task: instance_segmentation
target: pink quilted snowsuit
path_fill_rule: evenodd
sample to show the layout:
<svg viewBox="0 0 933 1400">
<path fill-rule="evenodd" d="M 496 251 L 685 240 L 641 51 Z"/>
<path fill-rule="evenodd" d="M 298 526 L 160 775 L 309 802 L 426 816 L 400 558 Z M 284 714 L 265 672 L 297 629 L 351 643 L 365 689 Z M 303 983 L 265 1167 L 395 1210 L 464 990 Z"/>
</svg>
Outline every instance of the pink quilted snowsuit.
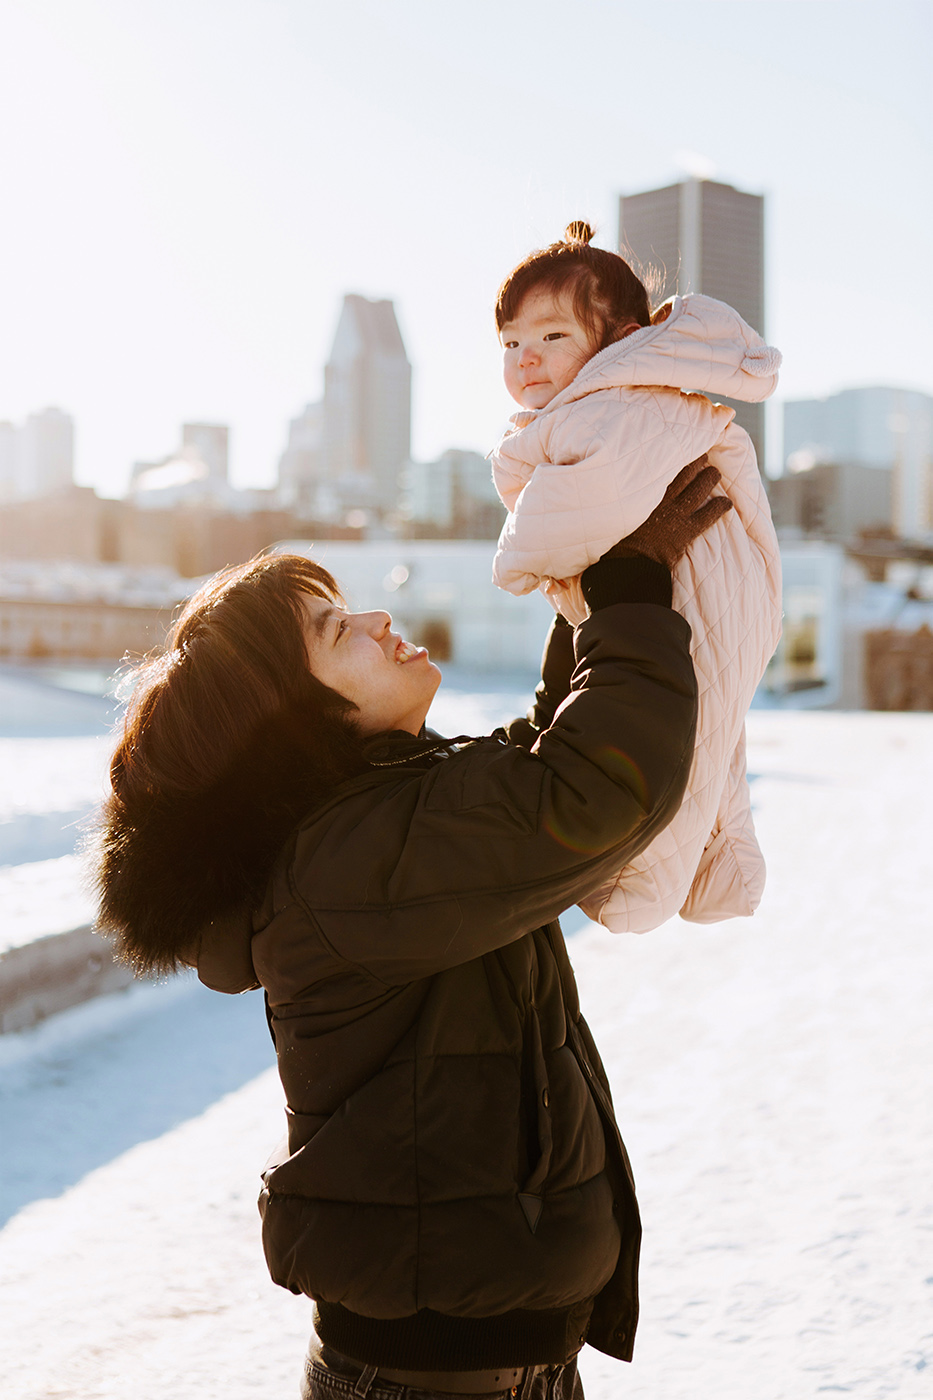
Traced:
<svg viewBox="0 0 933 1400">
<path fill-rule="evenodd" d="M 581 904 L 588 915 L 615 931 L 647 932 L 679 911 L 683 917 L 701 923 L 754 912 L 765 882 L 764 862 L 755 837 L 745 766 L 745 714 L 780 634 L 780 558 L 752 441 L 733 421 L 733 410 L 703 396 L 709 394 L 760 402 L 775 390 L 780 358 L 728 305 L 698 294 L 673 298 L 666 320 L 637 331 L 589 359 L 571 384 L 541 410 L 519 412 L 491 456 L 496 487 L 510 513 L 500 536 L 492 577 L 499 586 L 519 595 L 540 587 L 572 622 L 582 617 L 578 574 L 649 516 L 678 470 L 705 452 L 722 473 L 722 486 L 735 508 L 692 546 L 675 571 L 673 602 L 692 627 L 692 651 L 699 687 L 697 744 L 687 794 L 675 819 L 630 866 Z"/>
</svg>

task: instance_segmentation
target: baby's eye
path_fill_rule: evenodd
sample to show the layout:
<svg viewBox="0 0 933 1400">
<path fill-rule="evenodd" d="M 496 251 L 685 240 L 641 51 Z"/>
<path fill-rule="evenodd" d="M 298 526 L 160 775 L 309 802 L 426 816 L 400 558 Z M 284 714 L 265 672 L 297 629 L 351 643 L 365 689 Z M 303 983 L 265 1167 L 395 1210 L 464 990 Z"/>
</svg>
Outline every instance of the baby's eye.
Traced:
<svg viewBox="0 0 933 1400">
<path fill-rule="evenodd" d="M 565 338 L 566 333 L 562 332 L 553 332 L 545 334 L 544 338 L 545 341 L 553 341 L 561 338 Z"/>
<path fill-rule="evenodd" d="M 511 340 L 504 342 L 504 349 L 510 349 L 517 348 L 518 341 Z"/>
</svg>

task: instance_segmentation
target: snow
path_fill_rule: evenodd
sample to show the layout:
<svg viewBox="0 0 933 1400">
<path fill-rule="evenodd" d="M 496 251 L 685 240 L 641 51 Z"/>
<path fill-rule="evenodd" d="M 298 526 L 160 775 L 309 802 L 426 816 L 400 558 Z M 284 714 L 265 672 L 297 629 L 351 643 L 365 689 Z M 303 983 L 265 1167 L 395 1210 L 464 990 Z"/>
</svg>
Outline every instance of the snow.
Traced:
<svg viewBox="0 0 933 1400">
<path fill-rule="evenodd" d="M 769 864 L 769 885 L 756 918 L 705 928 L 674 921 L 650 935 L 614 939 L 573 911 L 565 920 L 584 1005 L 611 1076 L 619 1119 L 635 1166 L 644 1221 L 642 1320 L 631 1367 L 585 1349 L 580 1363 L 588 1400 L 797 1400 L 833 1394 L 918 1400 L 929 1394 L 933 1347 L 933 1121 L 927 1081 L 933 1058 L 929 897 L 933 715 L 782 713 L 756 710 L 749 719 L 749 764 L 760 839 Z M 271 1285 L 263 1263 L 255 1202 L 260 1168 L 283 1130 L 282 1102 L 259 995 L 224 998 L 184 978 L 102 999 L 0 1043 L 3 1132 L 0 1167 L 0 1370 L 4 1400 L 228 1399 L 297 1395 L 311 1304 Z M 62 735 L 50 773 L 68 800 L 16 797 L 9 817 L 77 809 L 94 798 L 98 776 L 79 735 Z M 513 679 L 480 689 L 466 677 L 432 718 L 440 729 L 474 733 L 519 708 Z"/>
<path fill-rule="evenodd" d="M 0 771 L 4 776 L 0 796 L 0 952 L 46 934 L 63 932 L 92 922 L 93 907 L 74 848 L 104 793 L 111 738 L 106 728 L 113 706 L 99 697 L 65 692 L 32 679 L 0 675 Z"/>
<path fill-rule="evenodd" d="M 0 953 L 14 947 L 20 947 L 44 936 L 83 927 L 94 921 L 94 901 L 85 884 L 86 873 L 79 856 L 70 854 L 58 858 L 0 867 L 0 908 L 4 912 L 0 929 Z M 36 825 L 25 824 L 23 839 L 36 840 Z M 69 835 L 54 828 L 58 835 Z"/>
<path fill-rule="evenodd" d="M 15 762 L 16 746 L 10 744 L 10 740 L 22 741 L 29 737 L 47 739 L 51 742 L 66 737 L 87 736 L 100 737 L 105 735 L 115 708 L 113 701 L 102 696 L 66 690 L 41 678 L 40 674 L 32 675 L 16 669 L 0 670 L 0 742 L 3 746 L 4 761 Z"/>
</svg>

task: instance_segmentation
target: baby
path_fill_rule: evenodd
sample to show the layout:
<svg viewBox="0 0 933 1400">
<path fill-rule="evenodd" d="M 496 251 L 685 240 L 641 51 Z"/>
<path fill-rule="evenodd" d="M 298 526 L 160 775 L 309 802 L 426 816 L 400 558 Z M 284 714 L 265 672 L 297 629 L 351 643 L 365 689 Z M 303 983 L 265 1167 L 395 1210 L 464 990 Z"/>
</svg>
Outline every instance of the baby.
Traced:
<svg viewBox="0 0 933 1400">
<path fill-rule="evenodd" d="M 780 635 L 780 562 L 777 542 L 751 438 L 733 422 L 734 411 L 705 397 L 710 394 L 758 402 L 773 393 L 781 358 L 728 305 L 701 295 L 675 296 L 652 316 L 646 288 L 622 256 L 590 246 L 592 228 L 573 222 L 562 241 L 529 255 L 504 281 L 495 304 L 506 386 L 521 409 L 491 456 L 496 487 L 509 512 L 494 562 L 494 582 L 516 594 L 542 587 L 555 607 L 576 624 L 585 616 L 578 575 L 647 518 L 683 465 L 706 452 L 735 508 L 692 546 L 674 574 L 674 605 L 689 622 L 700 697 L 696 749 L 686 797 L 673 821 L 626 870 L 583 903 L 586 913 L 614 931 L 647 932 L 679 911 L 684 918 L 703 923 L 754 912 L 764 887 L 764 863 L 754 833 L 745 767 L 745 714 Z"/>
</svg>

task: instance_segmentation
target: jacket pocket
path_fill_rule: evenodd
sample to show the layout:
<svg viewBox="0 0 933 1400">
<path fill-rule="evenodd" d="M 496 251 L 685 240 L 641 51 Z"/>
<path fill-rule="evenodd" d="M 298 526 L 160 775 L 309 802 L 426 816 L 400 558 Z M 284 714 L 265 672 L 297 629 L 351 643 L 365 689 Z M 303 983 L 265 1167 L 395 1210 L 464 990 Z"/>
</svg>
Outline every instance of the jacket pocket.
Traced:
<svg viewBox="0 0 933 1400">
<path fill-rule="evenodd" d="M 526 1142 L 525 1174 L 520 1189 L 519 1195 L 538 1197 L 543 1195 L 551 1163 L 553 1142 L 549 1087 L 539 1019 L 536 1008 L 530 1005 L 526 1019 L 523 1052 L 522 1093 L 522 1113 Z M 530 1211 L 523 1205 L 527 1217 Z"/>
<path fill-rule="evenodd" d="M 291 1156 L 305 1146 L 328 1120 L 328 1115 L 308 1114 L 297 1112 L 286 1106 L 287 1134 L 288 1152 Z"/>
</svg>

